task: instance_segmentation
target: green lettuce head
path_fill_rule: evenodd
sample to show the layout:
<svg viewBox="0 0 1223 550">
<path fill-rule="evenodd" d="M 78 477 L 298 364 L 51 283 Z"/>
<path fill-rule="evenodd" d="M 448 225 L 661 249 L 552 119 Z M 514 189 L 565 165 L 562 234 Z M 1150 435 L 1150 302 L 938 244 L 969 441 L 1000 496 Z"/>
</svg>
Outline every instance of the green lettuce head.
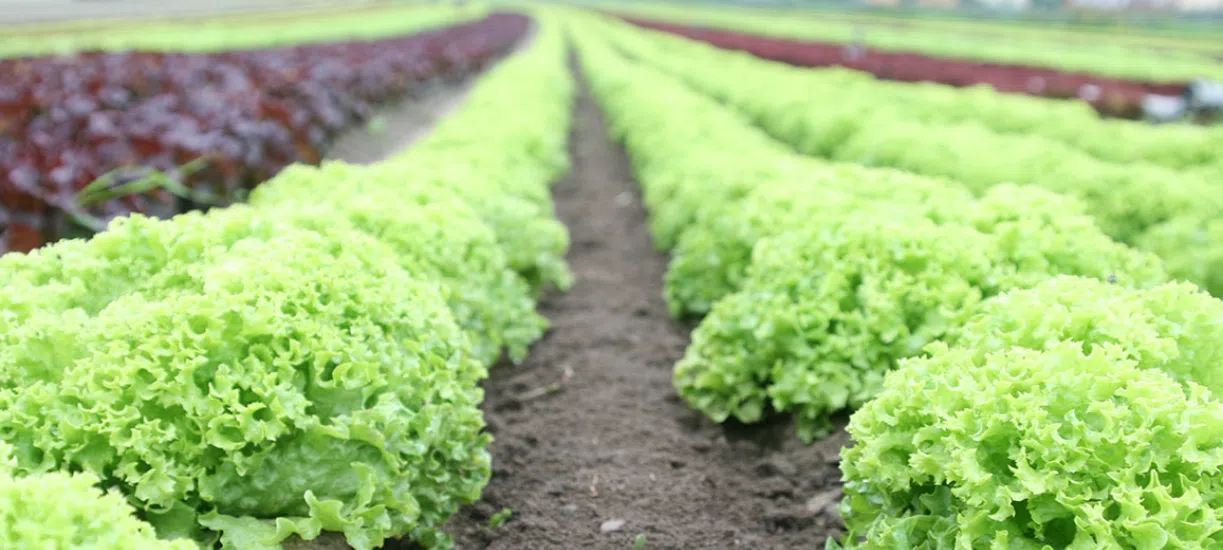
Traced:
<svg viewBox="0 0 1223 550">
<path fill-rule="evenodd" d="M 849 429 L 855 444 L 842 453 L 846 496 L 841 508 L 850 532 L 844 544 L 852 548 L 1120 548 L 1124 549 L 1211 548 L 1223 537 L 1223 441 L 1223 407 L 1216 397 L 1223 386 L 1218 367 L 1223 354 L 1223 304 L 1192 285 L 1180 282 L 1147 289 L 1128 289 L 1114 283 L 1079 277 L 1057 277 L 1030 289 L 1009 292 L 985 301 L 977 314 L 945 342 L 929 346 L 930 357 L 908 360 L 887 378 L 881 393 L 852 417 Z"/>
<path fill-rule="evenodd" d="M 324 530 L 343 532 L 352 547 L 366 550 L 393 536 L 407 536 L 434 548 L 446 542 L 438 528 L 462 503 L 476 500 L 489 475 L 488 438 L 478 406 L 484 367 L 470 357 L 467 339 L 453 321 L 437 284 L 414 279 L 397 265 L 389 249 L 359 233 L 290 231 L 222 246 L 203 245 L 185 267 L 162 269 L 136 291 L 120 296 L 95 312 L 79 308 L 28 317 L 0 351 L 0 438 L 12 443 L 19 474 L 65 469 L 90 471 L 125 493 L 163 537 L 190 536 L 206 542 L 212 531 L 221 533 L 222 542 L 238 548 L 272 548 L 293 534 L 312 539 Z"/>
<path fill-rule="evenodd" d="M 1223 533 L 1223 407 L 1209 390 L 1195 383 L 1181 384 L 1161 370 L 1144 368 L 1116 347 L 1100 346 L 1087 353 L 1079 342 L 1058 342 L 1043 350 L 1012 348 L 983 354 L 968 348 L 946 349 L 931 357 L 913 360 L 889 376 L 881 393 L 852 417 L 849 429 L 855 443 L 841 455 L 846 495 L 841 506 L 848 530 L 846 548 L 976 549 L 1109 548 L 1145 550 L 1216 547 Z"/>
<path fill-rule="evenodd" d="M 105 493 L 96 487 L 98 479 L 90 473 L 72 474 L 55 472 L 25 477 L 13 477 L 12 470 L 17 465 L 11 458 L 11 448 L 0 442 L 0 547 L 15 549 L 53 548 L 61 550 L 197 550 L 198 546 L 188 540 L 166 541 L 157 539 L 152 526 L 133 517 L 133 508 L 119 494 L 112 492 Z"/>
</svg>

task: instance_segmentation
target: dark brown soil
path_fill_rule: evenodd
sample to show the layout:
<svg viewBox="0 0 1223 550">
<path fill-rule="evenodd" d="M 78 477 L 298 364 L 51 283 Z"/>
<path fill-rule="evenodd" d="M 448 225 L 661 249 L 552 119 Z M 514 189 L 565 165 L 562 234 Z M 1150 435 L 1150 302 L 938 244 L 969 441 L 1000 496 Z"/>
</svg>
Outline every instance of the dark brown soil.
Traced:
<svg viewBox="0 0 1223 550">
<path fill-rule="evenodd" d="M 578 281 L 568 293 L 548 297 L 541 307 L 554 326 L 522 366 L 498 365 L 487 382 L 486 415 L 493 435 L 494 476 L 481 502 L 465 510 L 448 525 L 462 550 L 593 550 L 634 548 L 633 540 L 644 534 L 646 549 L 722 549 L 739 548 L 787 550 L 822 547 L 825 537 L 839 533 L 840 523 L 835 508 L 840 495 L 838 453 L 845 440 L 844 432 L 810 447 L 800 444 L 787 422 L 736 429 L 720 427 L 687 408 L 674 393 L 670 370 L 688 343 L 688 328 L 670 318 L 660 295 L 666 260 L 651 244 L 639 195 L 623 151 L 607 140 L 603 119 L 584 89 L 577 106 L 570 147 L 575 169 L 554 188 L 559 217 L 569 226 L 573 243 L 568 257 Z M 505 507 L 513 512 L 507 524 L 489 530 L 490 517 Z M 558 391 L 541 391 L 552 384 L 562 384 Z"/>
</svg>

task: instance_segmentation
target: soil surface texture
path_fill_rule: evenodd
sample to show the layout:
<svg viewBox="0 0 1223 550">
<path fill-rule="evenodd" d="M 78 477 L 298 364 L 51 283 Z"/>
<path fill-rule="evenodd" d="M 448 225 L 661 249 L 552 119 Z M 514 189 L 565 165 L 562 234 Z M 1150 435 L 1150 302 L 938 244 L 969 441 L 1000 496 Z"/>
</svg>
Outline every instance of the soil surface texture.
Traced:
<svg viewBox="0 0 1223 550">
<path fill-rule="evenodd" d="M 447 525 L 462 550 L 622 550 L 640 547 L 652 550 L 734 549 L 786 550 L 823 547 L 825 537 L 840 534 L 838 452 L 847 439 L 843 431 L 810 447 L 800 443 L 786 420 L 749 427 L 721 427 L 688 408 L 674 393 L 671 369 L 688 342 L 688 328 L 670 317 L 661 296 L 666 257 L 652 246 L 639 193 L 623 149 L 608 141 L 602 115 L 583 85 L 570 138 L 573 171 L 553 188 L 559 216 L 570 229 L 572 244 L 568 259 L 578 280 L 569 292 L 547 297 L 540 307 L 553 326 L 522 365 L 497 365 L 486 384 L 485 412 L 493 436 L 494 474 L 481 502 L 465 509 Z M 513 517 L 501 526 L 490 529 L 491 517 L 508 507 Z"/>
</svg>

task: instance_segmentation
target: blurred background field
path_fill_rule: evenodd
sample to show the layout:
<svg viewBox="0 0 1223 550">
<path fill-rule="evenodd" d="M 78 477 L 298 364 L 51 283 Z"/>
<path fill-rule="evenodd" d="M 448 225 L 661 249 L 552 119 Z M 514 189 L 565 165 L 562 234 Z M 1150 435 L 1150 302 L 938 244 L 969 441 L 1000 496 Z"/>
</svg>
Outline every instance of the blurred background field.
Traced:
<svg viewBox="0 0 1223 550">
<path fill-rule="evenodd" d="M 1223 541 L 1223 410 L 1217 364 L 1223 349 L 1223 109 L 1223 0 L 465 1 L 365 0 L 0 0 L 0 549 L 62 548 L 45 540 L 86 540 L 70 550 L 374 550 L 551 550 L 840 548 L 951 548 L 960 532 L 986 532 L 1019 548 L 1159 548 L 1159 540 Z M 1032 378 L 1017 367 L 1059 379 L 1065 388 L 1022 387 L 1031 418 L 1006 410 L 1010 382 Z M 990 435 L 930 436 L 942 416 L 993 422 Z M 1120 371 L 1151 392 L 1079 391 Z M 1059 440 L 1030 465 L 1020 428 Z M 902 369 L 937 352 L 953 375 L 934 388 L 935 368 Z M 1017 359 L 971 364 L 1011 339 Z M 39 484 L 71 486 L 73 493 L 38 494 Z M 1022 491 L 990 482 L 1036 480 Z M 101 512 L 116 525 L 81 520 Z"/>
</svg>

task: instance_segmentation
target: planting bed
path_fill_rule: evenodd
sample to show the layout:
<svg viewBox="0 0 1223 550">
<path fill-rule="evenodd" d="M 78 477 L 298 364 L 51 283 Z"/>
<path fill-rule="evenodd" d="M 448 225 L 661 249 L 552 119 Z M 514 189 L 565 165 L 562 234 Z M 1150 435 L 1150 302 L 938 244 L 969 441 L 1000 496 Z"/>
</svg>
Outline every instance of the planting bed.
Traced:
<svg viewBox="0 0 1223 550">
<path fill-rule="evenodd" d="M 841 44 L 825 43 L 761 36 L 720 29 L 713 29 L 624 16 L 625 20 L 642 27 L 668 32 L 703 41 L 724 48 L 744 51 L 762 58 L 807 67 L 842 66 L 871 73 L 882 79 L 909 82 L 931 81 L 956 86 L 989 85 L 1000 91 L 1058 98 L 1076 98 L 1086 100 L 1103 115 L 1133 118 L 1140 116 L 1143 97 L 1147 94 L 1180 95 L 1187 89 L 1187 84 L 1144 82 L 1028 66 L 987 63 L 926 56 L 921 54 L 891 52 L 869 48 L 856 48 Z"/>
<path fill-rule="evenodd" d="M 541 288 L 569 286 L 570 274 L 560 258 L 568 239 L 555 218 L 547 186 L 568 166 L 564 145 L 572 86 L 563 63 L 563 39 L 555 25 L 524 52 L 485 75 L 459 108 L 410 149 L 366 167 L 340 162 L 292 166 L 255 189 L 248 203 L 160 220 L 131 215 L 89 239 L 56 242 L 31 254 L 9 253 L 0 259 L 0 494 L 0 547 L 73 547 L 50 542 L 78 538 L 92 549 L 167 548 L 328 548 L 341 538 L 355 549 L 370 550 L 401 536 L 436 549 L 448 546 L 439 526 L 462 505 L 477 499 L 490 474 L 478 384 L 498 355 L 519 361 L 547 326 L 533 308 Z M 81 496 L 30 493 L 27 488 L 55 482 L 72 485 Z M 75 521 L 95 509 L 125 522 L 111 526 Z M 26 355 L 57 339 L 56 357 Z M 62 430 L 61 413 L 83 420 L 79 429 Z M 162 538 L 189 539 L 153 545 L 153 529 Z M 14 518 L 12 503 L 20 510 L 49 510 Z M 104 501 L 95 486 L 119 491 Z M 45 471 L 80 472 L 71 480 Z"/>
<path fill-rule="evenodd" d="M 487 20 L 406 39 L 416 56 L 377 42 L 305 46 L 275 53 L 120 57 L 155 67 L 205 58 L 225 62 L 147 78 L 115 68 L 116 89 L 141 83 L 141 106 L 172 86 L 167 104 L 205 89 L 219 113 L 255 92 L 256 114 L 237 112 L 217 134 L 266 123 L 291 135 L 284 160 L 262 149 L 258 130 L 175 190 L 242 202 L 159 220 L 132 213 L 92 236 L 0 257 L 0 548 L 76 547 L 56 541 L 81 540 L 91 550 L 640 550 L 990 548 L 1214 548 L 1223 537 L 1223 375 L 1223 311 L 1218 220 L 1223 197 L 1213 184 L 1221 133 L 1100 119 L 1087 105 L 974 89 L 880 81 L 859 71 L 815 70 L 776 63 L 574 9 L 552 7 Z M 14 108 L 10 153 L 97 130 L 81 99 L 65 92 L 42 109 Z M 171 129 L 156 129 L 85 151 L 103 155 L 185 143 Z M 74 86 L 105 71 L 17 63 L 9 73 Z M 268 92 L 324 96 L 317 118 L 263 115 L 266 102 L 287 101 Z M 169 170 L 201 150 L 150 151 Z M 522 49 L 474 82 L 471 77 L 516 42 Z M 139 195 L 171 214 L 191 201 L 157 201 L 159 191 Z M 98 219 L 146 206 L 113 200 Z M 56 165 L 44 174 L 53 184 L 68 176 Z M 53 189 L 80 201 L 70 181 Z"/>
<path fill-rule="evenodd" d="M 340 131 L 368 118 L 377 106 L 415 91 L 431 81 L 473 75 L 520 39 L 530 24 L 525 16 L 510 14 L 494 14 L 482 20 L 394 39 L 208 54 L 88 53 L 73 57 L 47 57 L 0 60 L 0 195 L 0 251 L 33 249 L 44 243 L 94 230 L 111 218 L 131 212 L 165 215 L 208 204 L 230 203 L 292 162 L 318 163 Z M 159 189 L 83 206 L 78 193 L 104 174 L 123 167 L 114 185 L 140 178 L 147 168 L 171 172 L 202 157 L 201 170 L 172 176 L 181 187 L 195 191 L 185 196 Z"/>
<path fill-rule="evenodd" d="M 486 386 L 485 413 L 493 436 L 493 477 L 481 502 L 463 511 L 449 525 L 461 549 L 624 550 L 641 534 L 648 549 L 731 549 L 786 550 L 811 547 L 840 532 L 835 508 L 840 496 L 837 452 L 846 439 L 840 434 L 808 447 L 797 440 L 786 423 L 741 428 L 717 426 L 679 400 L 671 383 L 672 367 L 688 343 L 688 328 L 670 316 L 661 293 L 667 258 L 652 247 L 637 186 L 622 150 L 608 141 L 603 119 L 590 96 L 583 91 L 577 104 L 571 142 L 572 172 L 553 188 L 559 218 L 568 225 L 573 243 L 568 258 L 577 280 L 568 292 L 546 298 L 540 309 L 553 325 L 522 365 L 495 367 Z M 503 527 L 488 530 L 490 517 L 507 506 L 514 515 Z"/>
</svg>

